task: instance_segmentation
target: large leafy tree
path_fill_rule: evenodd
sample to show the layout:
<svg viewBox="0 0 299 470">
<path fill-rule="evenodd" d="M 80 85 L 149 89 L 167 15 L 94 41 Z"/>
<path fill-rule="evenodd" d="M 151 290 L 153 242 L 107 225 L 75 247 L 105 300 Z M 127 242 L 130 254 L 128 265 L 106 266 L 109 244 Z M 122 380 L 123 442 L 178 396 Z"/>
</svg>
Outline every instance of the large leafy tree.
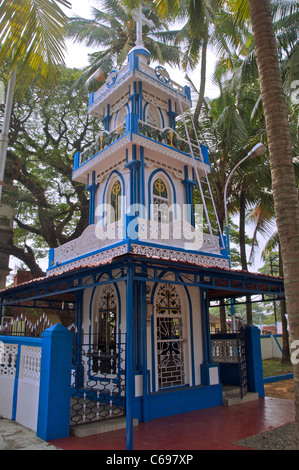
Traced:
<svg viewBox="0 0 299 470">
<path fill-rule="evenodd" d="M 63 69 L 59 74 L 59 85 L 55 89 L 49 85 L 43 88 L 43 93 L 35 81 L 24 93 L 16 91 L 11 123 L 6 174 L 7 179 L 14 182 L 13 187 L 7 185 L 7 189 L 3 194 L 3 200 L 13 205 L 15 210 L 14 239 L 12 244 L 6 247 L 0 243 L 0 247 L 23 262 L 36 277 L 44 274 L 38 259 L 47 256 L 49 248 L 54 248 L 80 236 L 88 224 L 89 202 L 84 185 L 72 181 L 73 157 L 75 152 L 87 148 L 94 142 L 99 130 L 96 120 L 87 115 L 88 96 L 86 91 L 78 93 L 69 89 L 82 72 L 75 69 Z"/>
<path fill-rule="evenodd" d="M 1 199 L 7 152 L 9 128 L 10 124 L 15 86 L 21 83 L 25 90 L 33 78 L 37 77 L 43 81 L 56 79 L 58 68 L 64 61 L 64 55 L 65 47 L 64 38 L 67 22 L 67 17 L 60 7 L 69 7 L 70 3 L 66 0 L 0 0 L 0 69 L 5 70 L 9 79 L 7 91 L 5 112 L 3 118 L 2 132 L 0 138 L 0 201 Z"/>
</svg>

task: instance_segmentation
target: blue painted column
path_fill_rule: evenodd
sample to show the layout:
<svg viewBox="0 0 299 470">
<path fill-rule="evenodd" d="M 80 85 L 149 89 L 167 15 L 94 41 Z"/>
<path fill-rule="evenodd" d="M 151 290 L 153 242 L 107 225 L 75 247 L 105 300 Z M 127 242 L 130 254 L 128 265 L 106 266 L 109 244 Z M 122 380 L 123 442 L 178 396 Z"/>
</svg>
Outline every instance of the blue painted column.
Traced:
<svg viewBox="0 0 299 470">
<path fill-rule="evenodd" d="M 133 303 L 134 294 L 133 265 L 129 262 L 127 270 L 126 299 L 126 450 L 133 450 L 133 401 L 135 397 L 134 352 L 134 343 L 135 339 L 133 325 L 134 327 L 134 314 Z"/>
<path fill-rule="evenodd" d="M 135 144 L 132 147 L 132 160 L 125 164 L 125 168 L 129 168 L 130 172 L 130 205 L 133 205 L 139 203 L 140 191 L 139 170 L 140 166 L 140 162 L 137 158 L 137 148 Z"/>
<path fill-rule="evenodd" d="M 184 172 L 185 178 L 182 182 L 182 183 L 185 187 L 185 191 L 186 197 L 185 195 L 186 202 L 187 208 L 188 206 L 188 211 L 187 215 L 188 217 L 187 221 L 193 226 L 194 226 L 194 222 L 193 201 L 193 188 L 196 184 L 195 180 L 190 180 L 188 176 L 188 168 L 186 164 L 184 167 Z"/>
<path fill-rule="evenodd" d="M 81 291 L 76 291 L 75 317 L 75 321 L 76 331 L 74 341 L 74 356 L 75 378 L 75 387 L 83 387 L 84 367 L 82 364 L 82 334 L 83 312 L 83 290 L 79 290 Z"/>
<path fill-rule="evenodd" d="M 259 397 L 264 397 L 264 382 L 263 375 L 262 358 L 261 345 L 260 332 L 259 328 L 248 323 L 245 327 L 246 353 L 247 357 L 248 382 L 248 386 L 249 392 L 255 392 L 259 393 Z"/>
<path fill-rule="evenodd" d="M 110 123 L 112 117 L 110 113 L 110 106 L 108 103 L 107 108 L 107 114 L 103 117 L 102 121 L 104 125 L 104 129 L 107 131 L 109 131 Z"/>
<path fill-rule="evenodd" d="M 169 109 L 167 113 L 169 117 L 169 127 L 170 127 L 175 130 L 176 128 L 176 124 L 175 120 L 178 114 L 177 115 L 177 110 L 173 111 L 172 108 L 172 103 L 170 98 L 168 101 L 168 103 Z"/>
<path fill-rule="evenodd" d="M 95 200 L 96 192 L 98 188 L 99 185 L 95 183 L 95 177 L 96 179 L 95 171 L 93 171 L 92 174 L 92 181 L 90 185 L 88 181 L 88 184 L 86 190 L 90 192 L 89 211 L 89 225 L 93 225 L 95 222 Z"/>
<path fill-rule="evenodd" d="M 201 385 L 210 385 L 210 369 L 217 368 L 218 372 L 218 379 L 219 377 L 219 364 L 214 364 L 212 360 L 211 347 L 210 332 L 209 315 L 208 294 L 206 290 L 201 289 L 201 305 L 202 327 L 203 351 L 203 362 L 200 367 L 201 371 Z"/>
<path fill-rule="evenodd" d="M 37 431 L 37 436 L 46 441 L 63 438 L 69 436 L 70 420 L 71 377 L 72 355 L 72 348 L 73 334 L 66 328 L 59 324 L 57 324 L 52 327 L 45 330 L 42 336 L 42 351 L 38 416 Z"/>
</svg>

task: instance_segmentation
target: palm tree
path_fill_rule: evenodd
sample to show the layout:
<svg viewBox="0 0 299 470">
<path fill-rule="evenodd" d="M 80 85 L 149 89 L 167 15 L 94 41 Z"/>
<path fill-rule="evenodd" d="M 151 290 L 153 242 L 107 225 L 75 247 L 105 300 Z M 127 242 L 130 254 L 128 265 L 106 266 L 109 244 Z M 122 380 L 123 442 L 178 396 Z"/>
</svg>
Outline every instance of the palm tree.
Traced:
<svg viewBox="0 0 299 470">
<path fill-rule="evenodd" d="M 67 23 L 67 16 L 60 7 L 71 7 L 70 1 L 65 0 L 0 0 L 0 68 L 6 67 L 8 76 L 12 75 L 13 72 L 17 67 L 19 75 L 26 76 L 27 80 L 25 86 L 38 74 L 41 78 L 52 78 L 57 76 L 57 67 L 64 62 L 64 53 L 66 49 L 63 37 L 66 31 Z"/>
<path fill-rule="evenodd" d="M 65 48 L 63 36 L 66 30 L 67 17 L 59 5 L 70 8 L 70 3 L 66 0 L 0 0 L 0 67 L 5 69 L 9 80 L 3 124 L 0 140 L 0 202 L 1 200 L 8 142 L 8 137 L 13 101 L 13 96 L 18 76 L 26 77 L 25 82 L 21 81 L 25 90 L 28 86 L 31 80 L 38 75 L 43 80 L 48 79 L 52 80 L 56 78 L 58 66 L 64 63 L 64 52 Z"/>
<path fill-rule="evenodd" d="M 298 311 L 299 299 L 298 285 L 299 281 L 299 205 L 296 180 L 292 156 L 292 141 L 288 119 L 288 115 L 277 51 L 270 0 L 229 0 L 228 4 L 235 12 L 242 16 L 250 14 L 254 38 L 256 56 L 259 74 L 262 101 L 264 110 L 269 147 L 273 194 L 276 220 L 282 255 L 286 300 L 288 315 L 291 346 L 293 341 L 299 338 L 299 315 Z M 296 422 L 299 430 L 299 364 L 293 364 L 295 389 Z M 299 9 L 295 2 L 292 2 L 294 11 Z"/>
<path fill-rule="evenodd" d="M 90 64 L 83 73 L 79 81 L 77 81 L 76 86 L 80 86 L 88 83 L 89 87 L 93 87 L 98 88 L 100 83 L 104 80 L 107 73 L 114 67 L 121 66 L 127 57 L 130 50 L 134 47 L 136 40 L 136 25 L 129 10 L 122 6 L 118 0 L 103 0 L 101 2 L 102 10 L 93 7 L 91 11 L 92 18 L 88 19 L 77 17 L 73 17 L 69 19 L 68 37 L 74 39 L 75 42 L 83 44 L 89 47 L 98 48 L 99 50 L 90 54 Z M 161 19 L 153 7 L 143 7 L 143 14 L 153 22 L 154 27 L 143 26 L 143 38 L 144 46 L 149 50 L 152 60 L 163 64 L 167 63 L 176 66 L 180 64 L 180 59 L 181 55 L 178 46 L 174 45 L 174 41 L 178 31 L 169 31 L 167 22 Z"/>
</svg>

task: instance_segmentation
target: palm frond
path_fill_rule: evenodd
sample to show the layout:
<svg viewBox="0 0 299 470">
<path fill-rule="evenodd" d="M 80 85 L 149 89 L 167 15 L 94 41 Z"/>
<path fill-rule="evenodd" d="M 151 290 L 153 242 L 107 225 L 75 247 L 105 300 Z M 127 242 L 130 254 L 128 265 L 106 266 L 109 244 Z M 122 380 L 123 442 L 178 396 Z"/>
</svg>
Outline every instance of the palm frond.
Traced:
<svg viewBox="0 0 299 470">
<path fill-rule="evenodd" d="M 53 79 L 57 77 L 57 67 L 64 63 L 64 55 L 66 51 L 65 43 L 63 37 L 67 28 L 67 17 L 58 5 L 70 7 L 70 3 L 65 0 L 0 0 L 0 41 L 1 45 L 0 54 L 0 65 L 9 64 L 8 71 L 9 75 L 17 66 L 19 74 L 26 75 L 27 79 L 25 86 L 38 74 L 42 78 L 48 78 Z"/>
</svg>

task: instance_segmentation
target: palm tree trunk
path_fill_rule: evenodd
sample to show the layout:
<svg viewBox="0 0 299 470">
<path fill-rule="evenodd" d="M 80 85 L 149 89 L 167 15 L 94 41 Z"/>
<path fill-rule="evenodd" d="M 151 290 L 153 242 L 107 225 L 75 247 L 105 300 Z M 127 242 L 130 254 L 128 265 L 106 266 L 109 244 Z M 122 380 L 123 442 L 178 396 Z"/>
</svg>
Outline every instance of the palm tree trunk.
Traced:
<svg viewBox="0 0 299 470">
<path fill-rule="evenodd" d="M 260 82 L 262 100 L 264 109 L 270 155 L 272 182 L 276 218 L 283 263 L 285 292 L 291 345 L 294 340 L 299 339 L 299 292 L 298 288 L 299 278 L 299 207 L 296 183 L 292 159 L 292 145 L 285 97 L 284 95 L 272 20 L 270 0 L 249 0 L 250 10 Z M 299 432 L 299 364 L 293 364 L 295 389 L 295 403 L 297 428 Z"/>
</svg>

